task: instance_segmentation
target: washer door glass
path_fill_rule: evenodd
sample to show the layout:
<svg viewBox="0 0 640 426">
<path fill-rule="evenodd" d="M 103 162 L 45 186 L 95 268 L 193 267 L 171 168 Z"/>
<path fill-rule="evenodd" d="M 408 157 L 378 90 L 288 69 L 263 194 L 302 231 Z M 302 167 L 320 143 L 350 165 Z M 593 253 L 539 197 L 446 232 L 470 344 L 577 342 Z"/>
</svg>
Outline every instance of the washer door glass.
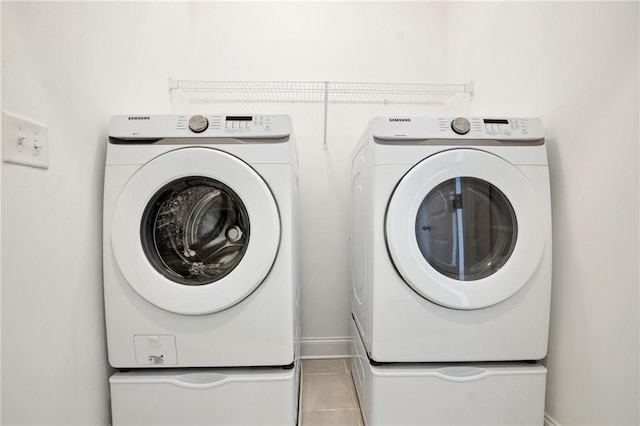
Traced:
<svg viewBox="0 0 640 426">
<path fill-rule="evenodd" d="M 492 184 L 481 179 L 470 177 L 456 177 L 440 184 L 428 193 L 419 207 L 415 225 L 416 239 L 422 255 L 433 268 L 447 277 L 462 281 L 474 281 L 490 276 L 504 265 L 512 254 L 517 238 L 517 223 L 514 209 L 504 194 Z"/>
<path fill-rule="evenodd" d="M 214 179 L 202 177 L 185 177 L 172 182 L 160 190 L 150 201 L 143 216 L 141 226 L 141 236 L 143 248 L 148 259 L 157 271 L 174 282 L 186 285 L 200 285 L 213 283 L 224 277 L 238 265 L 247 249 L 250 228 L 247 210 L 241 200 L 229 187 Z"/>
</svg>

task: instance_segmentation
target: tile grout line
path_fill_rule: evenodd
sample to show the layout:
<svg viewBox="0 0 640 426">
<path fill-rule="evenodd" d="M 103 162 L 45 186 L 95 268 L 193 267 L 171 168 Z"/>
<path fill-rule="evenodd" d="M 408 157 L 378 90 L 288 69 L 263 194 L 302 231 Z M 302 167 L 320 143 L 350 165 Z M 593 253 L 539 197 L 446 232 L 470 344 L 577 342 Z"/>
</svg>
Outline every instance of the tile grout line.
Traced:
<svg viewBox="0 0 640 426">
<path fill-rule="evenodd" d="M 305 412 L 315 412 L 319 411 L 326 412 L 349 411 L 357 411 L 360 409 L 356 408 L 322 408 L 320 409 L 303 409 L 300 411 Z"/>
<path fill-rule="evenodd" d="M 349 374 L 347 373 L 342 372 L 340 373 L 304 373 L 305 376 L 311 376 L 328 375 L 340 375 Z"/>
<path fill-rule="evenodd" d="M 348 372 L 349 380 L 351 384 L 350 391 L 352 395 L 352 400 L 356 411 L 355 413 L 358 426 L 364 426 L 364 421 L 358 397 L 355 383 L 353 379 L 353 375 L 351 369 L 352 368 L 348 368 Z M 347 362 L 351 363 L 351 359 L 343 359 L 345 365 L 345 369 L 347 366 Z"/>
<path fill-rule="evenodd" d="M 348 370 L 347 375 L 348 373 L 348 378 L 350 385 L 349 390 L 351 397 L 353 406 L 358 410 L 360 410 L 359 402 L 357 397 L 355 388 L 355 384 L 353 380 L 352 374 L 350 370 Z M 344 364 L 346 370 L 346 359 L 343 359 Z"/>
</svg>

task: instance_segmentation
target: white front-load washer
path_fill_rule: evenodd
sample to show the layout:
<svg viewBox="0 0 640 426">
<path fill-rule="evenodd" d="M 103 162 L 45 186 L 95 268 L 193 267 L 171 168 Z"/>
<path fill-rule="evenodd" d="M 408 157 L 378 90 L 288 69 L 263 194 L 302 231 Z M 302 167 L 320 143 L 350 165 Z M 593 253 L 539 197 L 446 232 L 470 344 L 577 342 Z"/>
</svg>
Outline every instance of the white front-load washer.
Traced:
<svg viewBox="0 0 640 426">
<path fill-rule="evenodd" d="M 370 359 L 374 362 L 435 362 L 540 360 L 547 354 L 551 281 L 551 225 L 549 176 L 545 144 L 541 120 L 531 118 L 471 118 L 379 117 L 372 119 L 352 157 L 351 255 L 352 263 L 352 312 Z"/>
<path fill-rule="evenodd" d="M 290 117 L 281 115 L 225 116 L 217 115 L 120 115 L 111 118 L 105 172 L 103 245 L 105 309 L 109 362 L 115 368 L 177 367 L 278 366 L 293 365 L 299 337 L 298 307 L 299 295 L 296 231 L 297 223 L 297 159 Z"/>
</svg>

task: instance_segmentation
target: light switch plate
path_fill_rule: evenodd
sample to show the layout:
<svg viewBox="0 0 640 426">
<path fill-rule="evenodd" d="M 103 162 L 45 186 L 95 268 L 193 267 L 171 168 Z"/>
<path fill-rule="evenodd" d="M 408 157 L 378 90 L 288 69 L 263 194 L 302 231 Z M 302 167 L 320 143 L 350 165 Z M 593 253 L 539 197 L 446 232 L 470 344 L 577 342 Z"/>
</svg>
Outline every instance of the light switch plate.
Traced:
<svg viewBox="0 0 640 426">
<path fill-rule="evenodd" d="M 3 160 L 7 162 L 48 169 L 49 163 L 48 126 L 39 122 L 4 111 L 3 112 Z"/>
</svg>

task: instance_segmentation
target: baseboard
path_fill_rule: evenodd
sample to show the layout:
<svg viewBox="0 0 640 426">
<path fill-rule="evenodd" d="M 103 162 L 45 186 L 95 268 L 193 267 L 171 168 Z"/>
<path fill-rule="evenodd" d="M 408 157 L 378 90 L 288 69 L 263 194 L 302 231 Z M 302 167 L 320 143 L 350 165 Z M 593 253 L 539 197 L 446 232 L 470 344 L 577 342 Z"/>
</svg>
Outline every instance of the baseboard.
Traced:
<svg viewBox="0 0 640 426">
<path fill-rule="evenodd" d="M 351 337 L 345 337 L 308 338 L 301 338 L 301 353 L 300 357 L 303 359 L 326 358 L 345 358 L 350 357 L 350 347 Z"/>
<path fill-rule="evenodd" d="M 559 422 L 558 422 L 549 415 L 550 414 L 545 413 L 544 420 L 544 426 L 561 426 Z"/>
</svg>

